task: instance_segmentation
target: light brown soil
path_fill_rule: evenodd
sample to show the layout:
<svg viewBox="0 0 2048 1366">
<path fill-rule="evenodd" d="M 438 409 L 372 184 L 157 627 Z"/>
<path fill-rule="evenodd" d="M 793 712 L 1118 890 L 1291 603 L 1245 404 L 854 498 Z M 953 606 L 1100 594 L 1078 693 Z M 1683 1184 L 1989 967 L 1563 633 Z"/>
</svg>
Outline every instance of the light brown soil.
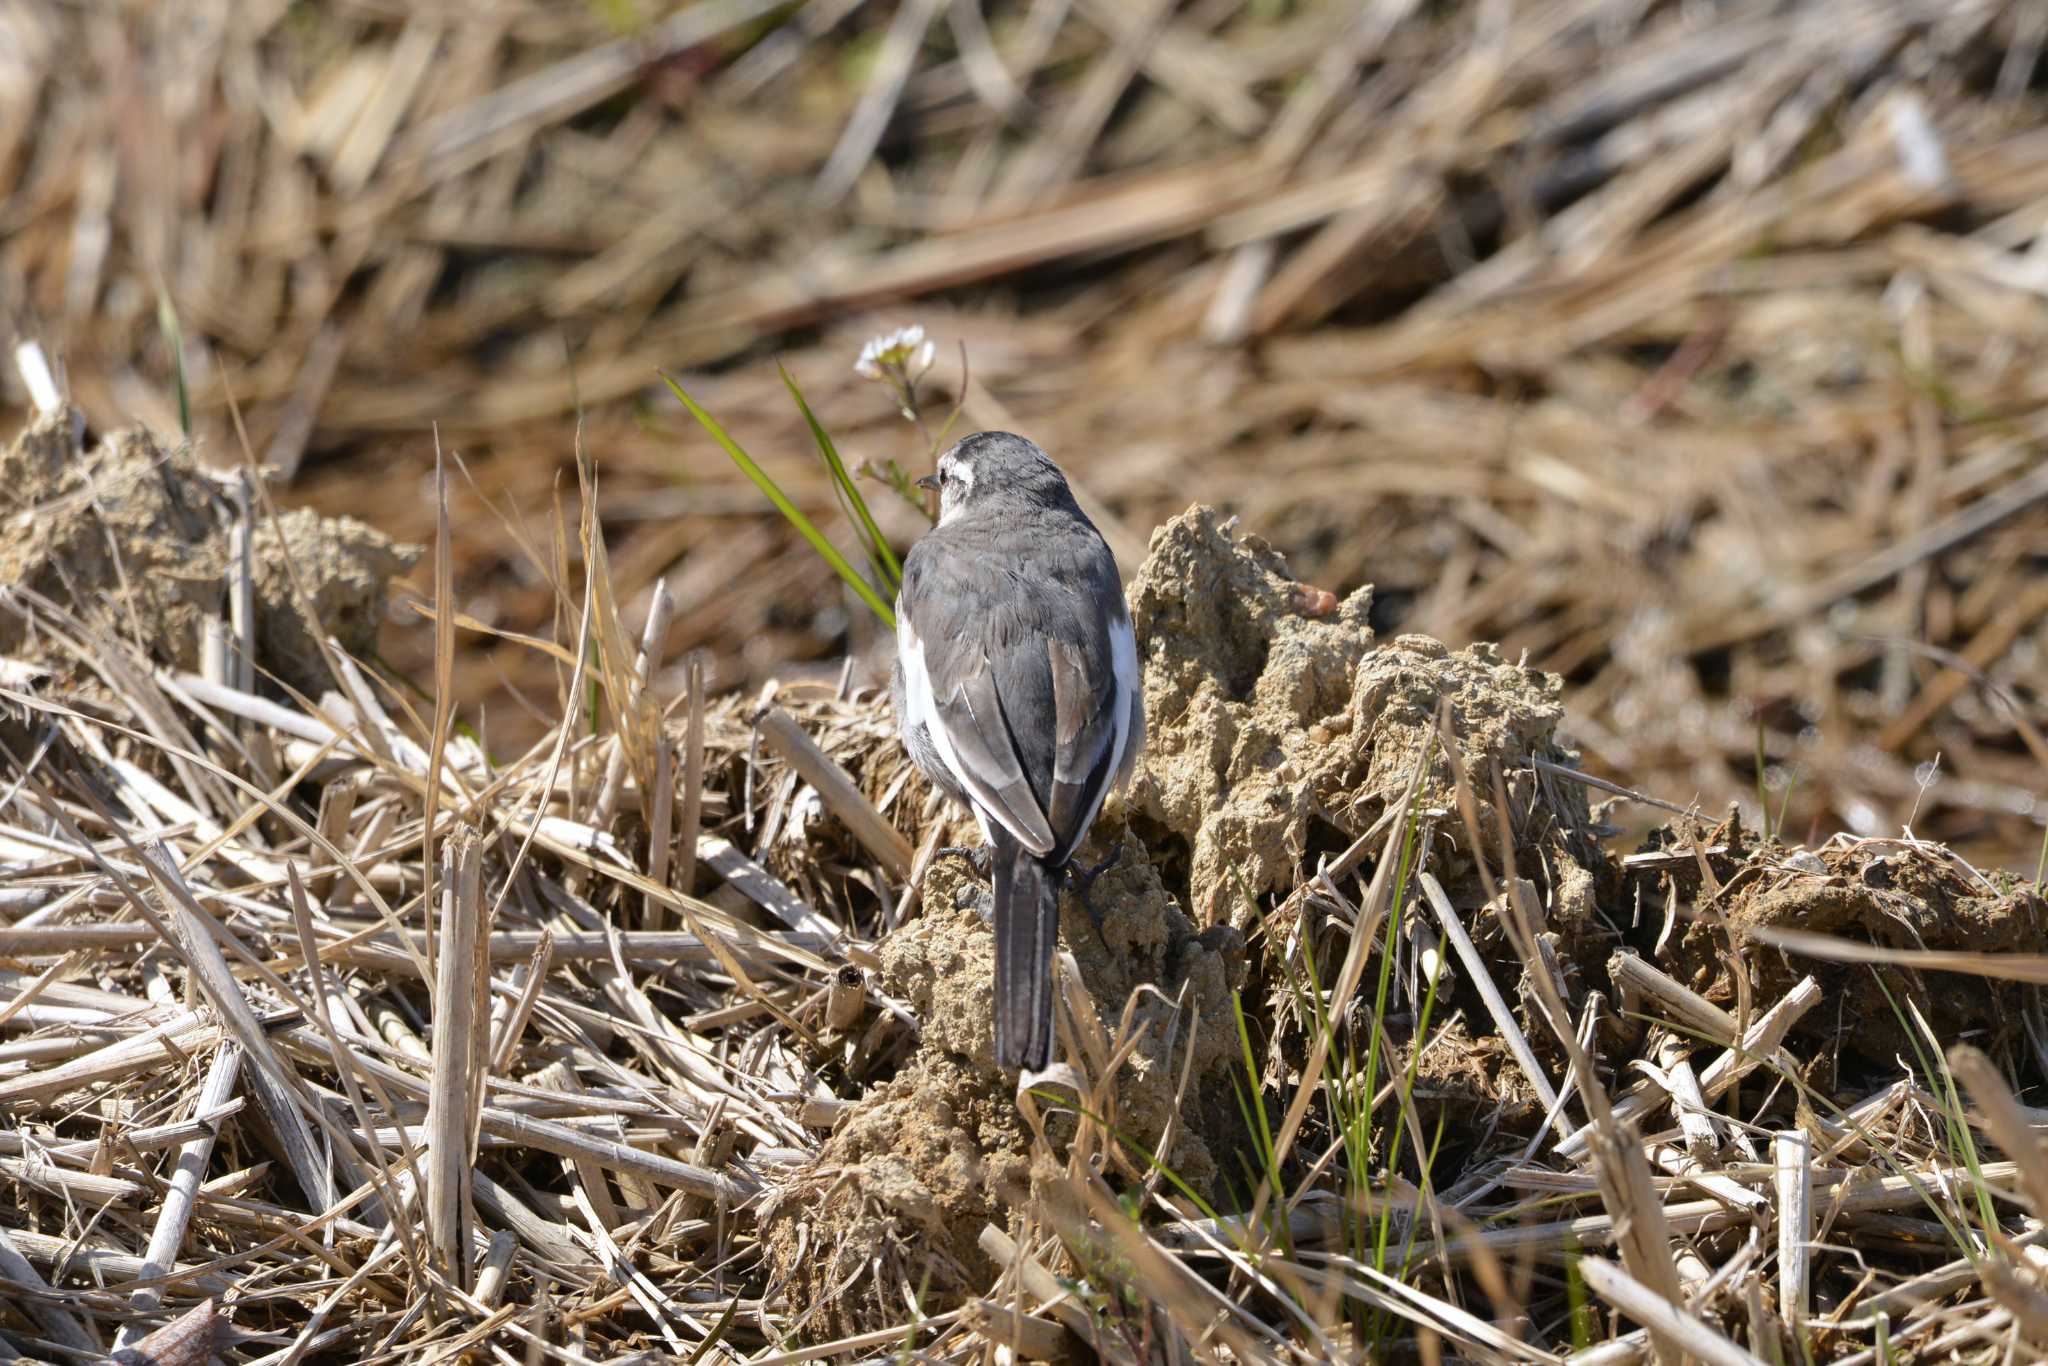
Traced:
<svg viewBox="0 0 2048 1366">
<path fill-rule="evenodd" d="M 890 1288 L 925 1283 L 935 1297 L 988 1284 L 993 1269 L 975 1243 L 984 1225 L 1005 1226 L 1042 1180 L 1033 1174 L 1029 1136 L 1013 1098 L 1015 1079 L 995 1067 L 992 1022 L 993 941 L 983 917 L 991 908 L 988 892 L 959 860 L 940 860 L 924 878 L 924 914 L 882 944 L 883 988 L 907 1004 L 922 1026 L 915 1053 L 893 1080 L 862 1097 L 827 1142 L 818 1162 L 780 1202 L 765 1235 L 771 1263 L 793 1293 L 833 1299 L 819 1331 L 858 1332 L 901 1314 Z M 1124 1156 L 1139 1167 L 1158 1147 L 1170 1115 L 1180 1114 L 1174 1137 L 1162 1158 L 1180 1179 L 1207 1195 L 1245 1138 L 1230 1073 L 1242 1066 L 1230 997 L 1243 980 L 1243 938 L 1227 925 L 1200 932 L 1166 891 L 1137 841 L 1126 837 L 1120 862 L 1097 881 L 1090 895 L 1102 915 L 1099 932 L 1077 896 L 1063 902 L 1063 942 L 1108 1039 L 1137 1039 L 1106 1091 L 1109 1122 L 1135 1144 Z M 856 1275 L 879 1257 L 887 1268 L 879 1278 Z M 1072 1123 L 1054 1119 L 1055 1142 L 1072 1136 Z M 1097 844 L 1084 854 L 1099 859 L 1109 846 Z"/>
<path fill-rule="evenodd" d="M 1795 1033 L 1803 1057 L 1817 1051 L 1840 1056 L 1850 1068 L 1890 1070 L 1928 1046 L 1926 1036 L 1911 1037 L 1903 1014 L 1910 998 L 1943 1046 L 1964 1038 L 1995 1053 L 2024 1038 L 2020 1022 L 2024 988 L 1984 977 L 1910 971 L 1894 966 L 1826 962 L 1785 952 L 1750 935 L 1751 930 L 1803 930 L 1897 949 L 2036 954 L 2048 947 L 2048 906 L 2033 887 L 2004 876 L 1988 882 L 1963 868 L 1941 847 L 1880 839 L 1837 843 L 1814 850 L 1791 850 L 1770 842 L 1743 850 L 1740 860 L 1712 860 L 1722 890 L 1697 897 L 1698 915 L 1677 938 L 1673 959 L 1696 990 L 1727 1006 L 1737 999 L 1734 971 L 1747 971 L 1752 1000 L 1774 1002 L 1804 975 L 1814 975 L 1825 992 L 1824 1005 L 1807 1016 Z M 1709 844 L 1729 842 L 1726 826 L 1704 839 Z"/>
<path fill-rule="evenodd" d="M 8 528 L 0 540 L 0 590 L 36 595 L 75 615 L 90 631 L 104 630 L 139 644 L 155 662 L 186 670 L 197 665 L 202 620 L 225 617 L 225 588 L 235 510 L 223 484 L 196 466 L 188 449 L 166 449 L 140 428 L 114 433 L 87 450 L 74 437 L 73 415 L 66 412 L 40 417 L 0 454 L 0 511 Z M 350 518 L 325 518 L 303 508 L 282 514 L 274 524 L 258 512 L 252 539 L 259 670 L 313 697 L 334 685 L 317 647 L 316 628 L 334 636 L 345 651 L 365 659 L 374 651 L 390 581 L 416 563 L 419 553 Z M 0 653 L 24 654 L 66 675 L 80 673 L 81 663 L 28 625 L 34 605 L 19 600 L 0 614 Z"/>
<path fill-rule="evenodd" d="M 1197 507 L 1159 530 L 1131 593 L 1146 681 L 1151 742 L 1133 796 L 1154 846 L 1185 842 L 1188 903 L 1205 917 L 1247 924 L 1253 898 L 1295 886 L 1317 852 L 1335 852 L 1369 830 L 1404 794 L 1419 757 L 1425 765 L 1416 800 L 1423 811 L 1455 812 L 1454 780 L 1439 743 L 1438 714 L 1445 701 L 1464 763 L 1481 790 L 1496 765 L 1507 775 L 1517 843 L 1560 852 L 1567 863 L 1599 866 L 1582 787 L 1529 776 L 1532 758 L 1569 766 L 1577 761 L 1555 736 L 1563 716 L 1557 678 L 1510 663 L 1484 643 L 1456 652 L 1425 636 L 1404 636 L 1376 649 L 1366 621 L 1370 588 L 1342 601 L 1292 580 L 1281 557 L 1254 535 L 1239 539 L 1207 509 Z M 1480 800 L 1479 820 L 1488 858 L 1500 851 L 1490 799 Z M 1454 898 L 1475 888 L 1452 876 Z"/>
<path fill-rule="evenodd" d="M 903 1286 L 922 1292 L 928 1310 L 990 1284 L 995 1269 L 975 1243 L 984 1224 L 1006 1225 L 1009 1206 L 1027 1197 L 1029 1185 L 1028 1137 L 1015 1103 L 979 1066 L 942 1050 L 925 1048 L 911 1067 L 865 1096 L 839 1126 L 816 1161 L 759 1213 L 773 1280 L 793 1304 L 818 1307 L 800 1330 L 811 1340 L 848 1336 L 901 1318 Z"/>
</svg>

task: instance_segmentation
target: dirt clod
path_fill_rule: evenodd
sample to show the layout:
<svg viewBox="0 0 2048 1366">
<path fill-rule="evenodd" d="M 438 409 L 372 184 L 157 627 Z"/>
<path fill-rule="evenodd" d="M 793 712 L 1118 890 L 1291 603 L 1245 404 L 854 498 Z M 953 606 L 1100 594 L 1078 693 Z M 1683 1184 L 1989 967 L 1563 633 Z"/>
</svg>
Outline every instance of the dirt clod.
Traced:
<svg viewBox="0 0 2048 1366">
<path fill-rule="evenodd" d="M 817 1159 L 762 1214 L 766 1251 L 775 1276 L 792 1303 L 819 1308 L 801 1330 L 811 1339 L 851 1335 L 901 1317 L 905 1286 L 932 1305 L 987 1284 L 995 1271 L 975 1241 L 985 1224 L 1006 1225 L 1008 1201 L 1025 1197 L 1030 1181 L 1027 1135 L 1017 1108 L 1003 1089 L 991 1087 L 983 1068 L 939 1049 L 925 1048 L 912 1066 L 862 1099 L 835 1130 Z"/>
<path fill-rule="evenodd" d="M 1145 680 L 1149 741 L 1132 797 L 1159 837 L 1152 842 L 1186 841 L 1189 907 L 1205 920 L 1230 919 L 1243 911 L 1236 887 L 1253 896 L 1282 886 L 1302 856 L 1321 789 L 1328 785 L 1332 739 L 1348 730 L 1352 674 L 1371 642 L 1369 587 L 1316 617 L 1302 615 L 1303 593 L 1279 554 L 1256 536 L 1239 537 L 1212 509 L 1196 507 L 1159 529 L 1129 595 Z"/>
<path fill-rule="evenodd" d="M 0 610 L 0 652 L 25 654 L 64 673 L 77 662 L 40 642 L 28 623 L 38 596 L 79 617 L 86 625 L 138 643 L 157 662 L 183 670 L 197 667 L 203 620 L 226 617 L 225 594 L 235 510 L 222 485 L 195 465 L 185 449 L 166 450 L 140 428 L 114 433 L 87 450 L 77 443 L 71 413 L 57 412 L 38 419 L 0 454 L 0 510 L 9 530 L 0 540 L 0 591 L 15 595 L 11 610 Z M 419 553 L 354 520 L 294 510 L 271 522 L 258 511 L 251 540 L 259 670 L 315 697 L 333 684 L 318 649 L 316 631 L 333 635 L 345 651 L 362 657 L 373 650 L 390 580 L 412 566 Z M 302 604 L 293 574 L 311 602 Z"/>
<path fill-rule="evenodd" d="M 2031 954 L 2048 940 L 2048 904 L 2025 883 L 1994 884 L 1961 866 L 1941 847 L 1903 840 L 1871 839 L 1835 842 L 1815 850 L 1788 852 L 1769 845 L 1754 849 L 1716 895 L 1705 895 L 1673 950 L 1675 966 L 1706 997 L 1728 1006 L 1738 998 L 1733 972 L 1747 972 L 1752 1000 L 1775 1002 L 1808 973 L 1820 983 L 1827 1003 L 1795 1028 L 1795 1040 L 1845 1054 L 1854 1063 L 1884 1071 L 1928 1042 L 1910 1035 L 1904 1021 L 1909 998 L 1942 1043 L 1966 1037 L 1992 1049 L 2016 1035 L 2024 992 L 2020 985 L 1982 976 L 1913 971 L 1891 964 L 1844 963 L 1785 952 L 1755 932 L 1802 931 L 1895 949 Z"/>
<path fill-rule="evenodd" d="M 1145 667 L 1151 741 L 1134 799 L 1160 843 L 1186 840 L 1189 903 L 1198 915 L 1246 924 L 1252 899 L 1291 886 L 1318 841 L 1336 850 L 1371 829 L 1404 794 L 1419 757 L 1425 765 L 1416 800 L 1424 811 L 1455 812 L 1454 778 L 1438 742 L 1438 710 L 1447 701 L 1463 761 L 1477 785 L 1496 767 L 1507 775 L 1516 844 L 1557 848 L 1572 863 L 1595 868 L 1599 856 L 1582 787 L 1544 776 L 1536 761 L 1573 768 L 1577 758 L 1555 736 L 1563 715 L 1557 678 L 1507 662 L 1488 644 L 1455 651 L 1428 637 L 1406 635 L 1376 649 L 1366 621 L 1370 588 L 1329 607 L 1288 575 L 1284 560 L 1256 536 L 1239 537 L 1208 508 L 1195 507 L 1158 531 L 1132 592 L 1134 622 Z M 1484 792 L 1477 806 L 1487 856 L 1500 847 L 1492 800 Z M 1458 886 L 1453 898 L 1468 906 L 1472 887 Z"/>
</svg>

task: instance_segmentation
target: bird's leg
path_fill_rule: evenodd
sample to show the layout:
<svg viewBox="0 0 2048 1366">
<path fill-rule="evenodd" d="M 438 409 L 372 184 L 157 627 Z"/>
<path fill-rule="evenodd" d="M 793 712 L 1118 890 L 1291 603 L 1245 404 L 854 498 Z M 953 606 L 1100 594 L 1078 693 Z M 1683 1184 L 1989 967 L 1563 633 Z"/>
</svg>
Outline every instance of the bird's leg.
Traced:
<svg viewBox="0 0 2048 1366">
<path fill-rule="evenodd" d="M 1077 877 L 1079 893 L 1085 898 L 1090 892 L 1095 882 L 1120 862 L 1123 844 L 1119 841 L 1102 861 L 1093 867 L 1080 869 Z"/>
<path fill-rule="evenodd" d="M 934 851 L 932 862 L 945 857 L 960 858 L 968 863 L 977 876 L 987 880 L 992 874 L 992 849 L 988 844 L 976 847 L 960 846 L 943 846 Z"/>
<path fill-rule="evenodd" d="M 1091 895 L 1095 882 L 1119 862 L 1122 851 L 1122 844 L 1120 840 L 1112 849 L 1108 856 L 1092 868 L 1084 867 L 1069 872 L 1075 891 L 1105 947 L 1109 947 L 1103 932 L 1102 912 L 1095 904 Z"/>
</svg>

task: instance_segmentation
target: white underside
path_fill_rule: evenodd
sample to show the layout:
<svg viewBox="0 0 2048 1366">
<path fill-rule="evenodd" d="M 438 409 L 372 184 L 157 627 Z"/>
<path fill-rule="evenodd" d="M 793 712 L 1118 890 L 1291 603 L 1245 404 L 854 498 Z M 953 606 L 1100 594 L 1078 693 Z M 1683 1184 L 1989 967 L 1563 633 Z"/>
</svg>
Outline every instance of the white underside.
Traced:
<svg viewBox="0 0 2048 1366">
<path fill-rule="evenodd" d="M 959 762 L 953 742 L 937 711 L 922 647 L 899 598 L 896 609 L 899 656 L 903 668 L 906 706 L 912 718 L 924 725 L 934 748 L 961 789 L 969 793 L 971 809 L 985 840 L 992 840 L 991 818 L 1002 824 L 1021 844 L 1039 854 L 1047 851 L 1009 820 Z M 1116 694 L 1112 704 L 1115 730 L 1109 768 L 1113 780 L 1102 788 L 1079 828 L 1085 832 L 1095 819 L 1115 777 L 1122 775 L 1126 748 L 1129 743 L 1132 700 L 1137 694 L 1140 679 L 1134 633 L 1128 616 L 1120 607 L 1109 626 L 1112 669 Z"/>
</svg>

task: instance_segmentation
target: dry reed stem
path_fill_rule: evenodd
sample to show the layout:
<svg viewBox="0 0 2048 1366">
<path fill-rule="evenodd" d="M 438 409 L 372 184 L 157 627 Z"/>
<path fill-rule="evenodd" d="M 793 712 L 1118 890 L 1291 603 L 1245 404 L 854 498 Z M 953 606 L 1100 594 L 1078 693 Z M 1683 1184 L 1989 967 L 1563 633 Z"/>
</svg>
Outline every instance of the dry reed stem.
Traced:
<svg viewBox="0 0 2048 1366">
<path fill-rule="evenodd" d="M 448 875 L 443 883 L 432 1043 L 432 1085 L 427 1114 L 428 1165 L 424 1174 L 426 1231 L 442 1275 L 463 1290 L 472 1288 L 474 1215 L 469 1190 L 472 1136 L 476 1126 L 477 1073 L 488 1052 L 488 1018 L 477 1015 L 488 974 L 483 938 L 480 868 L 476 841 L 465 832 L 458 834 L 448 847 Z"/>
<path fill-rule="evenodd" d="M 895 879 L 908 878 L 914 853 L 908 841 L 873 806 L 843 770 L 810 739 L 787 713 L 772 707 L 763 713 L 757 723 L 764 738 L 817 791 L 830 810 L 844 822 Z"/>
<path fill-rule="evenodd" d="M 1773 1151 L 1776 1166 L 1779 1310 L 1795 1337 L 1804 1340 L 1809 1311 L 1810 1249 L 1813 1232 L 1811 1138 L 1802 1131 L 1788 1130 L 1775 1135 Z"/>
</svg>

